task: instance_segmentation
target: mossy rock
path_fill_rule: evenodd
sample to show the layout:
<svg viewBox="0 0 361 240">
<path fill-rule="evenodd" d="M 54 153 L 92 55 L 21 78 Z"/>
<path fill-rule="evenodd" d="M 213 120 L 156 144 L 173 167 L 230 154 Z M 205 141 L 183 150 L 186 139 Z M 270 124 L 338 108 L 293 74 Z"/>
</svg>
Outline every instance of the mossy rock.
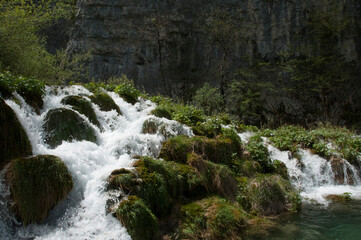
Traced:
<svg viewBox="0 0 361 240">
<path fill-rule="evenodd" d="M 144 200 L 145 203 L 157 217 L 163 217 L 168 214 L 177 200 L 184 195 L 189 196 L 197 195 L 204 192 L 204 183 L 201 178 L 198 177 L 195 169 L 189 166 L 172 162 L 167 162 L 151 158 L 152 157 L 143 157 L 134 164 L 135 170 L 131 171 L 123 169 L 114 171 L 108 180 L 109 184 L 109 189 L 120 189 L 127 195 L 136 195 Z"/>
<path fill-rule="evenodd" d="M 43 127 L 45 134 L 45 141 L 50 147 L 54 148 L 61 144 L 63 140 L 64 141 L 70 141 L 75 140 L 79 141 L 84 140 L 94 142 L 97 140 L 96 135 L 94 129 L 75 112 L 71 110 L 63 108 L 57 108 L 49 111 L 46 116 L 44 122 Z"/>
<path fill-rule="evenodd" d="M 300 205 L 300 198 L 298 193 L 294 189 L 288 181 L 278 175 L 259 175 L 259 176 L 249 181 L 248 185 L 245 189 L 244 195 L 247 199 L 246 202 L 245 207 L 254 213 L 267 216 L 272 215 L 277 215 L 287 211 L 295 211 L 299 209 Z"/>
<path fill-rule="evenodd" d="M 169 109 L 169 108 L 164 107 L 160 106 L 157 106 L 155 109 L 150 112 L 150 114 L 154 115 L 161 118 L 166 118 L 170 120 L 172 120 L 172 114 Z"/>
<path fill-rule="evenodd" d="M 151 240 L 155 239 L 158 231 L 158 224 L 157 219 L 154 215 L 144 203 L 143 200 L 135 196 L 129 196 L 127 200 L 121 202 L 116 212 L 116 216 L 119 221 L 127 228 L 129 234 L 133 240 Z"/>
<path fill-rule="evenodd" d="M 242 208 L 242 207 L 237 204 L 232 203 L 224 199 L 217 197 L 212 197 L 204 199 L 181 206 L 179 225 L 174 235 L 175 239 L 227 239 L 236 240 L 241 239 L 241 230 L 246 226 L 247 214 Z"/>
<path fill-rule="evenodd" d="M 325 199 L 329 200 L 330 201 L 339 203 L 343 203 L 351 201 L 352 197 L 351 199 L 351 194 L 349 193 L 345 193 L 341 195 L 334 194 L 330 194 L 326 196 L 325 195 Z"/>
<path fill-rule="evenodd" d="M 19 158 L 12 160 L 6 173 L 6 179 L 10 188 L 11 196 L 13 199 L 12 211 L 20 218 L 25 226 L 31 223 L 41 223 L 45 218 L 50 210 L 69 193 L 73 186 L 72 178 L 67 169 L 67 168 L 60 158 L 50 155 L 39 155 L 39 156 L 28 158 Z"/>
<path fill-rule="evenodd" d="M 99 92 L 101 93 L 96 93 L 90 96 L 91 101 L 99 106 L 101 111 L 109 111 L 116 110 L 116 111 L 119 115 L 123 115 L 122 114 L 118 106 L 114 101 L 108 94 L 104 92 Z"/>
<path fill-rule="evenodd" d="M 235 201 L 239 191 L 238 187 L 238 183 L 233 172 L 226 166 L 207 161 L 200 156 L 194 153 L 188 156 L 188 164 L 196 169 L 197 174 L 200 179 L 203 179 L 204 186 L 208 193 L 212 193 L 226 198 L 230 200 Z"/>
<path fill-rule="evenodd" d="M 9 162 L 13 159 L 19 157 L 23 157 L 32 155 L 32 148 L 29 140 L 14 111 L 6 104 L 4 100 L 0 98 L 0 170 Z"/>
<path fill-rule="evenodd" d="M 84 98 L 80 96 L 68 96 L 64 98 L 63 98 L 61 102 L 61 103 L 69 105 L 71 105 L 73 109 L 81 114 L 85 115 L 89 120 L 90 122 L 99 127 L 100 127 L 100 123 L 98 122 L 97 117 L 94 111 L 90 102 Z"/>
<path fill-rule="evenodd" d="M 230 138 L 224 135 L 220 135 L 215 138 L 211 139 L 201 136 L 195 136 L 191 138 L 184 136 L 176 136 L 167 140 L 163 142 L 161 151 L 159 157 L 164 159 L 168 161 L 175 161 L 181 163 L 186 163 L 188 154 L 194 152 L 199 155 L 204 155 L 206 159 L 213 162 L 218 163 L 224 164 L 230 167 L 234 164 L 232 163 L 234 156 L 241 155 L 242 151 L 242 148 L 238 141 L 236 142 Z"/>
</svg>

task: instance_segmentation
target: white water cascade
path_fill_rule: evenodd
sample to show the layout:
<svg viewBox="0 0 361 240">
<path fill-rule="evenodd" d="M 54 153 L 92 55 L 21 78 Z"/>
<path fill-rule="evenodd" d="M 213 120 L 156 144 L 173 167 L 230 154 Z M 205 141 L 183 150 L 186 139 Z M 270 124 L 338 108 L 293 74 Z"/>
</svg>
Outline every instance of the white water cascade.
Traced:
<svg viewBox="0 0 361 240">
<path fill-rule="evenodd" d="M 313 154 L 308 150 L 300 149 L 298 153 L 300 156 L 300 160 L 292 156 L 291 152 L 287 151 L 281 151 L 270 144 L 269 140 L 263 137 L 263 141 L 269 152 L 271 160 L 278 160 L 282 162 L 286 165 L 288 174 L 293 185 L 298 189 L 303 200 L 320 203 L 326 205 L 329 203 L 325 197 L 330 194 L 341 195 L 345 193 L 350 193 L 352 198 L 357 199 L 361 199 L 361 184 L 360 173 L 358 169 L 345 160 L 341 160 L 344 178 L 341 184 L 335 180 L 335 176 L 337 173 L 332 167 L 330 162 L 323 158 L 315 154 Z M 247 132 L 239 134 L 244 144 L 253 135 L 251 132 Z M 353 184 L 348 183 L 348 178 Z"/>
<path fill-rule="evenodd" d="M 9 192 L 3 183 L 4 173 L 0 173 L 0 240 L 25 239 L 83 240 L 96 239 L 106 240 L 117 239 L 126 240 L 131 239 L 126 230 L 115 217 L 110 214 L 106 214 L 106 202 L 111 196 L 105 191 L 106 181 L 112 171 L 121 168 L 130 168 L 134 160 L 132 156 L 137 155 L 141 156 L 147 155 L 156 157 L 160 151 L 161 143 L 165 138 L 162 134 L 145 134 L 141 133 L 144 121 L 151 118 L 163 123 L 169 135 L 185 134 L 192 135 L 192 131 L 187 127 L 166 119 L 159 119 L 148 114 L 156 106 L 151 102 L 140 99 L 135 105 L 131 105 L 114 93 L 108 92 L 120 109 L 123 115 L 119 116 L 115 110 L 107 112 L 101 111 L 97 105 L 92 104 L 98 119 L 102 127 L 102 131 L 91 123 L 86 117 L 82 116 L 95 130 L 97 135 L 97 143 L 85 141 L 64 142 L 54 149 L 50 149 L 44 142 L 43 137 L 42 125 L 47 112 L 52 109 L 62 107 L 71 109 L 71 106 L 64 105 L 60 102 L 65 96 L 72 95 L 88 96 L 92 94 L 84 88 L 79 86 L 73 86 L 64 88 L 57 88 L 47 87 L 44 99 L 44 106 L 39 116 L 35 113 L 16 92 L 15 97 L 20 101 L 22 108 L 12 100 L 5 101 L 13 109 L 24 128 L 32 145 L 34 155 L 45 154 L 55 155 L 61 158 L 68 168 L 73 178 L 74 186 L 68 197 L 56 206 L 50 213 L 42 225 L 34 224 L 24 227 L 7 211 L 5 199 Z"/>
</svg>

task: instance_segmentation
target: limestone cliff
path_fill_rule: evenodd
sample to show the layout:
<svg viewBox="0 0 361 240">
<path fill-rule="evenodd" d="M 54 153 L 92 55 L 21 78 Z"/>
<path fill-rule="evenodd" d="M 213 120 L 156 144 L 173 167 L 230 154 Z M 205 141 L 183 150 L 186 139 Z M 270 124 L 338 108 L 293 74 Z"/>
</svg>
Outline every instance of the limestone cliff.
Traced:
<svg viewBox="0 0 361 240">
<path fill-rule="evenodd" d="M 219 82 L 219 62 L 222 54 L 222 48 L 210 41 L 206 35 L 199 31 L 199 24 L 203 24 L 200 13 L 218 2 L 236 4 L 246 22 L 244 31 L 247 36 L 246 41 L 238 42 L 232 45 L 230 57 L 230 69 L 234 69 L 250 61 L 255 57 L 261 57 L 265 59 L 271 59 L 275 57 L 277 52 L 284 50 L 291 44 L 307 44 L 307 39 L 298 37 L 303 33 L 311 6 L 302 0 L 229 0 L 223 1 L 211 0 L 80 0 L 77 3 L 78 10 L 75 24 L 68 45 L 68 49 L 73 52 L 82 52 L 92 50 L 93 55 L 90 65 L 90 72 L 91 78 L 104 79 L 124 73 L 130 78 L 134 79 L 136 86 L 142 89 L 143 87 L 150 92 L 178 91 L 203 81 Z M 351 60 L 360 59 L 361 53 L 360 29 L 356 29 L 340 36 L 339 43 L 342 48 L 347 59 Z M 361 14 L 361 2 L 354 0 L 344 0 L 339 2 L 340 12 L 359 19 Z"/>
</svg>

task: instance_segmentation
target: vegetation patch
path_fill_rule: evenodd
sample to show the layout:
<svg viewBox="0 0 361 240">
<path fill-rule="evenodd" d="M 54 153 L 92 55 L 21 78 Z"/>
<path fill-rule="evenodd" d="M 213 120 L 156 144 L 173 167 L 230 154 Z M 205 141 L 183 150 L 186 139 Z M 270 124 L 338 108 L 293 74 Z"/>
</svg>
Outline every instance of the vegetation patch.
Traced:
<svg viewBox="0 0 361 240">
<path fill-rule="evenodd" d="M 354 133 L 346 128 L 333 126 L 325 124 L 327 125 L 320 125 L 312 129 L 308 130 L 302 127 L 290 125 L 281 127 L 275 130 L 265 130 L 262 134 L 269 137 L 272 143 L 278 148 L 282 150 L 288 150 L 292 152 L 297 152 L 298 148 L 309 148 L 315 153 L 330 160 L 332 155 L 338 155 L 346 159 L 351 163 L 355 163 L 360 154 L 361 148 L 361 138 L 356 137 Z"/>
<path fill-rule="evenodd" d="M 232 203 L 222 198 L 216 197 L 212 197 L 193 202 L 182 206 L 180 213 L 180 223 L 174 235 L 174 239 L 233 239 L 231 240 L 241 239 L 240 231 L 246 226 L 247 213 L 237 204 Z"/>
<path fill-rule="evenodd" d="M 69 193 L 73 186 L 72 178 L 67 169 L 67 168 L 60 158 L 50 155 L 39 155 L 39 156 L 28 158 L 19 158 L 12 160 L 6 174 L 6 179 L 10 189 L 13 200 L 12 211 L 20 218 L 25 226 L 31 223 L 41 223 L 45 218 L 50 210 Z"/>
</svg>

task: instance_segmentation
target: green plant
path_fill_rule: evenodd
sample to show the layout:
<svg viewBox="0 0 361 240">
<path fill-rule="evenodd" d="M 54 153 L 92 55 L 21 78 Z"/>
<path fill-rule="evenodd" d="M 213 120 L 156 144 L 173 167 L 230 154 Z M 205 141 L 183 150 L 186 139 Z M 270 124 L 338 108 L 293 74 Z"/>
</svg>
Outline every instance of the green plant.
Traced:
<svg viewBox="0 0 361 240">
<path fill-rule="evenodd" d="M 222 97 L 218 91 L 218 88 L 214 88 L 212 87 L 207 83 L 205 83 L 201 88 L 197 90 L 193 99 L 194 104 L 202 109 L 206 115 L 211 115 L 216 113 L 219 112 L 223 103 Z"/>
<path fill-rule="evenodd" d="M 259 162 L 263 168 L 268 168 L 270 164 L 270 159 L 268 149 L 263 145 L 263 141 L 260 135 L 255 135 L 251 137 L 248 142 L 246 148 L 250 153 L 251 156 L 253 160 Z"/>
</svg>

